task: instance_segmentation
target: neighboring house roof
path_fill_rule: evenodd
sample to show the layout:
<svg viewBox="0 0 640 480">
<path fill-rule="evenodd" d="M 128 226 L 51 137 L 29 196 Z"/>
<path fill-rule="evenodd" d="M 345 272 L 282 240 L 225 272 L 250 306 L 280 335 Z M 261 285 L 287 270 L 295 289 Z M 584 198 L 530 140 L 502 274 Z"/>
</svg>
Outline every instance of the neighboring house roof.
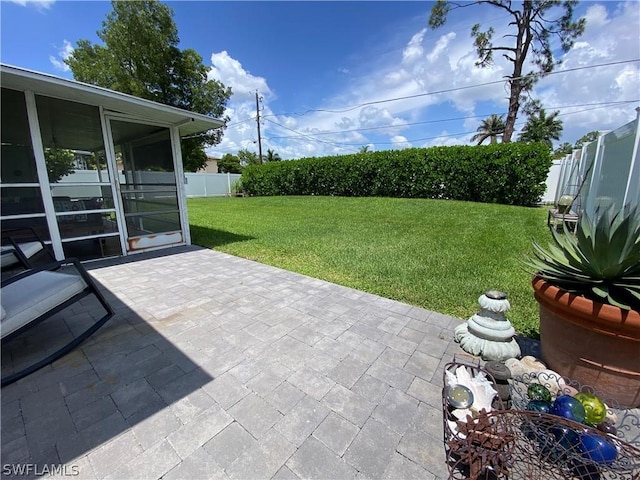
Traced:
<svg viewBox="0 0 640 480">
<path fill-rule="evenodd" d="M 37 94 L 98 106 L 102 106 L 105 110 L 132 115 L 148 120 L 152 119 L 177 126 L 181 136 L 191 135 L 222 126 L 222 121 L 202 114 L 196 113 L 118 92 L 104 88 L 4 64 L 0 64 L 0 83 L 2 87 L 23 91 L 29 90 Z"/>
</svg>

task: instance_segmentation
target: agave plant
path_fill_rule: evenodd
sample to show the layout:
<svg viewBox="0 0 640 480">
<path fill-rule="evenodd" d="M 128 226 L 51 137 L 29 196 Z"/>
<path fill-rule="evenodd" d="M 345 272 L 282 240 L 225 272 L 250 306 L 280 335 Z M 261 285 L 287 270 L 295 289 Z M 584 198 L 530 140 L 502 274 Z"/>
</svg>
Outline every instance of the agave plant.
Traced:
<svg viewBox="0 0 640 480">
<path fill-rule="evenodd" d="M 546 250 L 534 241 L 534 256 L 525 262 L 535 274 L 556 287 L 596 301 L 616 306 L 626 310 L 640 310 L 640 210 L 635 208 L 625 211 L 615 211 L 608 209 L 597 213 L 594 219 L 583 213 L 574 237 L 565 226 L 563 235 L 552 228 L 553 241 Z"/>
</svg>

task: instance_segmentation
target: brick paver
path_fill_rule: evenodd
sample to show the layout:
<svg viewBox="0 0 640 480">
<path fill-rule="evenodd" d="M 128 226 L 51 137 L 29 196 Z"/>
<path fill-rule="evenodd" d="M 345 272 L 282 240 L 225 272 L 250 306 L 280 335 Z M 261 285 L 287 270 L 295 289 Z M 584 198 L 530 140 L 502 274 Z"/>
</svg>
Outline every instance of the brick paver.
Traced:
<svg viewBox="0 0 640 480">
<path fill-rule="evenodd" d="M 87 265 L 118 314 L 82 346 L 54 364 L 2 390 L 2 463 L 24 464 L 42 462 L 78 468 L 80 478 L 253 479 L 331 478 L 434 479 L 447 477 L 442 439 L 441 386 L 442 367 L 462 350 L 451 340 L 459 319 L 199 247 L 181 247 L 167 251 Z M 74 323 L 90 314 L 74 307 L 73 316 L 61 314 L 51 321 Z M 36 329 L 30 333 L 30 345 L 43 345 L 45 340 Z"/>
</svg>

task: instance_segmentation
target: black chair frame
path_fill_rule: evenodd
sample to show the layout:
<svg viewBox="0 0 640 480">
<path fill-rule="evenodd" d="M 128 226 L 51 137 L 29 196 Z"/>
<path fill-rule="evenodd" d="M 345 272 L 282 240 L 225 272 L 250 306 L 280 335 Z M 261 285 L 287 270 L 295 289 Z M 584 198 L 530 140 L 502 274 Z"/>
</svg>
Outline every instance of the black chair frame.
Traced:
<svg viewBox="0 0 640 480">
<path fill-rule="evenodd" d="M 77 258 L 70 258 L 49 264 L 40 268 L 30 269 L 3 280 L 1 284 L 2 288 L 13 283 L 42 271 L 53 271 L 72 264 L 85 282 L 86 286 L 82 291 L 9 334 L 1 340 L 2 346 L 26 331 L 36 326 L 47 319 L 77 302 L 88 295 L 94 295 L 107 313 L 70 342 L 45 358 L 32 365 L 25 368 L 18 372 L 2 377 L 1 382 L 2 388 L 50 364 L 70 352 L 104 325 L 115 313 L 102 294 L 90 276 Z"/>
<path fill-rule="evenodd" d="M 26 256 L 20 247 L 20 243 L 26 240 L 39 242 L 42 246 L 42 252 L 46 253 L 50 258 L 51 262 L 56 260 L 50 249 L 32 227 L 18 227 L 20 228 L 4 229 L 2 230 L 1 239 L 2 246 L 9 245 L 13 246 L 12 247 L 11 255 L 12 253 L 25 270 L 33 267 L 31 260 Z"/>
</svg>

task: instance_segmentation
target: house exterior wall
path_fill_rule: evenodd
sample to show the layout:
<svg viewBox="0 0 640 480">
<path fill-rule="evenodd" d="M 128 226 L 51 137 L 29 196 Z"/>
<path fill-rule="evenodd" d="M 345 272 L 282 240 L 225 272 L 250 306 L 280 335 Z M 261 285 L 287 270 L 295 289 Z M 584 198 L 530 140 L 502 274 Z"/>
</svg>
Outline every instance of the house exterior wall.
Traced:
<svg viewBox="0 0 640 480">
<path fill-rule="evenodd" d="M 204 168 L 199 169 L 196 173 L 218 173 L 218 162 L 217 164 L 218 159 L 210 157 L 208 157 L 208 159 Z"/>
</svg>

